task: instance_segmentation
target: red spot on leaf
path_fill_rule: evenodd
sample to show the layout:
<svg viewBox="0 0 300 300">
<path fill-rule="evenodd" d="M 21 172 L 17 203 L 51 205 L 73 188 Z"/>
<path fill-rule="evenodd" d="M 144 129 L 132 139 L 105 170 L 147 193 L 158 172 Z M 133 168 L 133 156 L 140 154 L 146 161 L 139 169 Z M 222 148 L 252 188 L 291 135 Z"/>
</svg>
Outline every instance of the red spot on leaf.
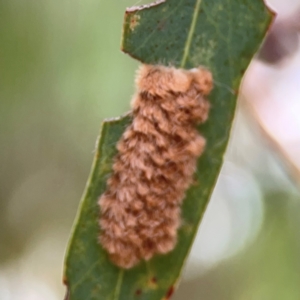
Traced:
<svg viewBox="0 0 300 300">
<path fill-rule="evenodd" d="M 169 300 L 170 299 L 174 292 L 174 286 L 171 286 L 167 292 L 166 296 L 166 300 Z"/>
</svg>

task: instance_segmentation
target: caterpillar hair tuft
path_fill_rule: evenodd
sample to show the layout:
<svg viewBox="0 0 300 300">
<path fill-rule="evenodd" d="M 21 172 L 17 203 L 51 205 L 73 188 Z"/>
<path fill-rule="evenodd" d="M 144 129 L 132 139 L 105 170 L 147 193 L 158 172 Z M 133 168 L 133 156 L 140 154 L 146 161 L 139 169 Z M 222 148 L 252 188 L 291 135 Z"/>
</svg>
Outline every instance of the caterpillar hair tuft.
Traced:
<svg viewBox="0 0 300 300">
<path fill-rule="evenodd" d="M 164 254 L 174 249 L 177 241 L 177 231 L 180 225 L 181 204 L 184 198 L 186 190 L 192 183 L 198 157 L 202 154 L 207 140 L 196 130 L 196 125 L 207 121 L 210 104 L 205 97 L 209 94 L 213 86 L 212 73 L 203 67 L 187 70 L 155 65 L 142 65 L 138 72 L 136 79 L 137 91 L 132 101 L 132 112 L 133 120 L 124 133 L 117 145 L 118 153 L 114 159 L 112 174 L 108 180 L 106 190 L 99 199 L 100 213 L 100 243 L 107 252 L 114 263 L 123 268 L 131 268 L 142 260 L 148 260 L 156 254 Z"/>
</svg>

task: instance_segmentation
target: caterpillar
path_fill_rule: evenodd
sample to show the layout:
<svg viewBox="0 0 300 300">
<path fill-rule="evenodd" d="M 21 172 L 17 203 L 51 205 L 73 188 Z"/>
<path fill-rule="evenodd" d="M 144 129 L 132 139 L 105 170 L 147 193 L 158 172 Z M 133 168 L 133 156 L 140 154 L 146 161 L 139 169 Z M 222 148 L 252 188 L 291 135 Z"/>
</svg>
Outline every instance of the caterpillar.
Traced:
<svg viewBox="0 0 300 300">
<path fill-rule="evenodd" d="M 112 262 L 118 266 L 127 269 L 133 267 L 142 260 L 148 260 L 157 254 L 164 254 L 174 250 L 177 240 L 177 231 L 181 222 L 180 216 L 181 206 L 186 190 L 192 183 L 198 157 L 202 154 L 207 140 L 196 130 L 196 125 L 205 122 L 208 117 L 210 105 L 205 97 L 209 94 L 213 86 L 212 75 L 210 71 L 202 67 L 187 70 L 157 65 L 142 65 L 138 71 L 136 79 L 137 91 L 132 100 L 132 122 L 126 129 L 117 145 L 118 152 L 114 159 L 111 175 L 107 181 L 106 191 L 101 195 L 98 202 L 100 207 L 100 233 L 99 240 L 103 248 L 107 251 Z"/>
</svg>

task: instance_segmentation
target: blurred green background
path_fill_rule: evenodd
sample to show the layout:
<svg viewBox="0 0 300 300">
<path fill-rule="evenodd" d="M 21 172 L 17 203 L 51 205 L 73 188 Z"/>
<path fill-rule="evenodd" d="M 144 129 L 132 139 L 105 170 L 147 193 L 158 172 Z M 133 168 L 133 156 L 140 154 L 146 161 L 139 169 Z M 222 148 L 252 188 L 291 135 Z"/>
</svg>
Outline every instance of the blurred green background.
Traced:
<svg viewBox="0 0 300 300">
<path fill-rule="evenodd" d="M 126 7 L 150 1 L 120 0 L 43 0 L 0 0 L 0 300 L 63 300 L 65 290 L 61 282 L 64 253 L 70 231 L 92 162 L 94 147 L 102 119 L 119 115 L 128 111 L 131 96 L 134 91 L 134 72 L 139 63 L 119 51 L 124 11 Z M 258 130 L 240 109 L 237 116 L 224 167 L 184 274 L 182 281 L 174 299 L 205 300 L 229 299 L 250 300 L 300 300 L 300 217 L 299 192 L 290 180 L 273 152 L 268 148 Z"/>
</svg>

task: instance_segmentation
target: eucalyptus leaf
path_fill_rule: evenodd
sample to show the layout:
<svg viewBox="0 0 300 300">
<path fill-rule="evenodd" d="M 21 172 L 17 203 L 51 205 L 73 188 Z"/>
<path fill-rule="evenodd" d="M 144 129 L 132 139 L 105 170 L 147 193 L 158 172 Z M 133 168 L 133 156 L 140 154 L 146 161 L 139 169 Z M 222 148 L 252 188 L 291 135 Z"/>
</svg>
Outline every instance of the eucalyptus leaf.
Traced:
<svg viewBox="0 0 300 300">
<path fill-rule="evenodd" d="M 113 300 L 121 299 L 125 300 L 136 299 L 150 300 L 169 299 L 175 288 L 216 181 L 221 167 L 234 115 L 239 84 L 247 67 L 262 41 L 273 15 L 265 6 L 262 0 L 166 0 L 143 6 L 126 9 L 122 42 L 122 50 L 143 63 L 171 65 L 183 68 L 190 68 L 202 65 L 210 69 L 214 77 L 214 89 L 210 96 L 211 108 L 209 120 L 198 129 L 207 141 L 205 153 L 199 159 L 194 183 L 187 192 L 182 208 L 182 225 L 178 233 L 178 242 L 176 248 L 168 254 L 158 256 L 129 270 L 122 270 L 111 263 L 98 241 L 99 231 L 98 221 L 99 215 L 98 198 L 105 190 L 105 184 L 111 172 L 113 158 L 116 153 L 116 144 L 131 121 L 130 115 L 103 123 L 90 176 L 80 206 L 67 251 L 64 272 L 64 280 L 68 287 L 67 300 L 98 300 L 102 299 Z"/>
</svg>

